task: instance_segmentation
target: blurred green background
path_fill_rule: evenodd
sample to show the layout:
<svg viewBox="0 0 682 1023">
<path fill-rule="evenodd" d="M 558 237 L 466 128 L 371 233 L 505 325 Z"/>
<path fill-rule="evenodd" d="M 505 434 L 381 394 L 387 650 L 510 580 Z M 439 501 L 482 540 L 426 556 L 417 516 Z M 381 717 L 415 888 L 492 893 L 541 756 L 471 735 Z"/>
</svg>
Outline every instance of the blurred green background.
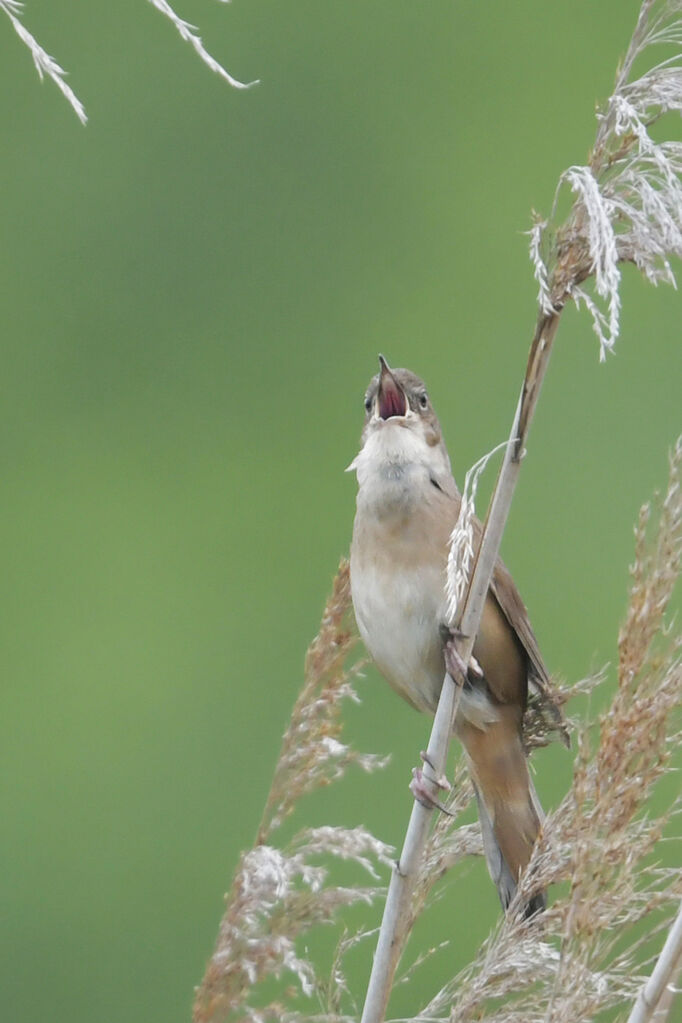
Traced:
<svg viewBox="0 0 682 1023">
<path fill-rule="evenodd" d="M 444 426 L 456 475 L 507 435 L 535 315 L 535 290 L 525 236 L 533 206 L 547 212 L 560 171 L 585 159 L 595 131 L 594 102 L 607 96 L 639 6 L 636 2 L 575 0 L 572 4 L 380 0 L 345 3 L 178 0 L 178 12 L 199 26 L 206 45 L 237 77 L 262 81 L 247 93 L 234 91 L 205 68 L 164 19 L 142 0 L 103 5 L 73 0 L 30 0 L 25 23 L 65 68 L 91 119 L 83 129 L 51 83 L 40 85 L 26 50 L 0 16 L 3 352 L 2 365 L 3 555 L 0 896 L 2 900 L 0 990 L 6 1020 L 184 1021 L 213 942 L 238 852 L 252 842 L 283 731 L 338 558 L 349 548 L 355 480 L 343 472 L 358 447 L 363 393 L 379 352 L 425 377 Z M 680 429 L 680 298 L 671 288 L 655 290 L 625 270 L 622 331 L 616 354 L 601 366 L 590 321 L 570 308 L 564 318 L 504 545 L 551 670 L 575 680 L 614 656 L 637 509 L 666 478 L 666 452 Z M 400 843 L 409 810 L 408 775 L 430 727 L 369 671 L 361 709 L 350 714 L 350 734 L 360 748 L 394 754 L 389 770 L 369 778 L 358 773 L 306 804 L 300 821 L 367 824 L 384 840 Z M 494 890 L 478 862 L 459 872 L 417 942 L 453 939 L 451 948 L 418 975 L 425 994 L 461 964 L 499 913 Z M 546 807 L 558 801 L 570 778 L 570 755 L 554 749 L 538 757 L 537 785 Z M 370 950 L 357 959 L 356 989 L 361 992 Z M 397 996 L 394 1011 L 409 1012 L 410 997 Z"/>
</svg>

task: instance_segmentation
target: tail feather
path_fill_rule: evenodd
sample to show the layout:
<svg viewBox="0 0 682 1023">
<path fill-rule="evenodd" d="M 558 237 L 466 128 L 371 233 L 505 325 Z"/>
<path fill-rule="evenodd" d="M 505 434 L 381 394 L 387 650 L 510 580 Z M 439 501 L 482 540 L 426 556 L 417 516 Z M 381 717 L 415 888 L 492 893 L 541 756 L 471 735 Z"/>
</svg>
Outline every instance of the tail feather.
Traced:
<svg viewBox="0 0 682 1023">
<path fill-rule="evenodd" d="M 517 890 L 518 882 L 506 861 L 496 837 L 493 823 L 478 788 L 474 786 L 477 803 L 485 857 L 490 876 L 496 886 L 503 910 L 507 910 Z M 528 902 L 524 911 L 524 916 L 528 918 L 545 909 L 547 904 L 545 891 L 534 895 Z M 531 782 L 535 804 L 539 809 L 540 804 Z"/>
<path fill-rule="evenodd" d="M 515 894 L 520 876 L 529 862 L 544 816 L 528 770 L 527 760 L 521 742 L 519 722 L 515 718 L 513 708 L 498 706 L 498 720 L 482 730 L 468 724 L 458 730 L 469 760 L 477 800 L 485 855 L 491 877 L 497 888 L 502 906 L 506 910 Z M 530 899 L 525 914 L 529 916 L 545 906 L 545 894 L 541 893 Z"/>
<path fill-rule="evenodd" d="M 499 845 L 495 837 L 493 825 L 478 788 L 474 786 L 477 803 L 482 835 L 484 853 L 489 873 L 497 889 L 503 909 L 506 910 L 516 891 L 517 884 L 503 856 Z"/>
</svg>

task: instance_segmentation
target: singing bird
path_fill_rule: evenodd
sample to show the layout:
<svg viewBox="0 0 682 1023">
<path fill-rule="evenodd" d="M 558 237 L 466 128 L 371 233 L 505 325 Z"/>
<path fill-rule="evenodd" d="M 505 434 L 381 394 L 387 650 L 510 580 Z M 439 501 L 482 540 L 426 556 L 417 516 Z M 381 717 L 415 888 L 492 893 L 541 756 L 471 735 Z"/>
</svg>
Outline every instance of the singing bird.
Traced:
<svg viewBox="0 0 682 1023">
<path fill-rule="evenodd" d="M 391 369 L 380 356 L 380 373 L 373 378 L 365 395 L 365 418 L 360 451 L 348 469 L 357 473 L 358 489 L 350 561 L 352 598 L 359 632 L 372 658 L 390 685 L 416 709 L 434 714 L 446 670 L 444 648 L 447 637 L 445 584 L 449 537 L 459 514 L 461 501 L 439 423 L 422 380 L 407 369 Z M 544 816 L 530 776 L 522 740 L 522 724 L 530 682 L 545 690 L 549 680 L 526 609 L 510 574 L 498 559 L 473 651 L 473 658 L 462 692 L 454 729 L 464 747 L 476 793 L 486 861 L 504 909 L 508 908 L 521 874 L 528 862 Z M 524 909 L 529 916 L 546 906 L 544 893 L 536 894 Z M 480 537 L 481 525 L 476 519 L 475 532 Z"/>
</svg>

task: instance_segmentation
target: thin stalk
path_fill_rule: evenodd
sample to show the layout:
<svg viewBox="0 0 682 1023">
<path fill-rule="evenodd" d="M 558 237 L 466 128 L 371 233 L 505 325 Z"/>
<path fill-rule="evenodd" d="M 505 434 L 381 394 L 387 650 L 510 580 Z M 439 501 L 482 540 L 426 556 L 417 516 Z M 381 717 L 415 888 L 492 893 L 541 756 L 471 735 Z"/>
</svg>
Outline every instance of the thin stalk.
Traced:
<svg viewBox="0 0 682 1023">
<path fill-rule="evenodd" d="M 540 316 L 533 338 L 523 384 L 503 462 L 499 473 L 458 624 L 457 650 L 464 663 L 469 663 L 478 629 L 520 469 L 526 439 L 546 370 L 560 315 L 559 311 Z M 380 1023 L 384 1019 L 396 969 L 406 941 L 411 898 L 428 833 L 432 811 L 415 800 L 400 857 L 391 878 L 362 1015 L 360 1023 Z M 446 673 L 427 749 L 434 771 L 425 763 L 424 775 L 432 784 L 445 769 L 449 742 L 461 691 L 450 675 Z"/>
<path fill-rule="evenodd" d="M 657 1023 L 665 1023 L 671 1010 L 674 994 L 669 988 L 679 970 L 682 954 L 682 903 L 676 918 L 669 932 L 662 951 L 651 976 L 641 989 L 628 1019 L 628 1023 L 648 1023 L 655 1019 Z"/>
<path fill-rule="evenodd" d="M 432 811 L 415 799 L 400 858 L 394 868 L 389 885 L 383 917 L 361 1019 L 361 1023 L 378 1023 L 384 1019 L 395 972 L 404 947 L 410 913 L 411 897 L 428 834 Z M 449 739 L 460 693 L 460 688 L 446 672 L 428 744 L 427 753 L 438 774 L 442 774 L 445 768 Z M 426 762 L 422 774 L 433 782 L 436 778 Z"/>
</svg>

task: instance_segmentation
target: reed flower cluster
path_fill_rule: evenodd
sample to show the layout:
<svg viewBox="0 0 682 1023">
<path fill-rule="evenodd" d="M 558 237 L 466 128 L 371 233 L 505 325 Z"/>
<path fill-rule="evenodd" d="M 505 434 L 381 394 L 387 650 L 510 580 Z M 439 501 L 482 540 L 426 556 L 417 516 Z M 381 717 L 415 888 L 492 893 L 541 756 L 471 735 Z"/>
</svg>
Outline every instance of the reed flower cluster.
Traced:
<svg viewBox="0 0 682 1023">
<path fill-rule="evenodd" d="M 548 817 L 510 908 L 466 967 L 428 997 L 415 990 L 413 1020 L 434 1023 L 582 1023 L 629 1016 L 631 1023 L 664 1022 L 670 1010 L 673 978 L 682 967 L 682 926 L 670 925 L 682 899 L 681 871 L 666 867 L 662 852 L 668 822 L 679 808 L 675 796 L 661 807 L 661 780 L 673 767 L 670 754 L 679 737 L 682 696 L 682 638 L 673 634 L 668 611 L 682 556 L 682 439 L 671 454 L 668 487 L 655 513 L 645 505 L 638 520 L 628 608 L 618 639 L 618 669 L 575 685 L 531 694 L 523 735 L 529 751 L 564 729 L 553 708 L 574 693 L 611 685 L 612 701 L 599 721 L 571 720 L 576 751 L 572 785 Z M 517 411 L 485 526 L 477 547 L 473 506 L 481 464 L 468 477 L 463 514 L 453 537 L 448 575 L 451 612 L 469 617 L 461 635 L 472 645 L 510 505 L 530 425 L 562 310 L 570 299 L 588 307 L 603 357 L 612 347 L 619 329 L 621 265 L 633 262 L 652 283 L 674 282 L 670 258 L 682 255 L 682 142 L 655 140 L 654 127 L 666 113 L 682 113 L 682 0 L 644 0 L 613 94 L 599 114 L 595 143 L 586 166 L 571 166 L 561 177 L 551 218 L 537 219 L 531 234 L 531 254 L 539 290 L 539 312 Z M 349 609 L 348 568 L 342 565 L 321 628 L 308 654 L 305 685 L 293 713 L 255 847 L 241 858 L 215 949 L 195 1002 L 195 1023 L 278 1018 L 293 1023 L 355 1021 L 361 992 L 353 992 L 343 957 L 365 934 L 346 931 L 339 912 L 352 903 L 373 901 L 382 889 L 359 881 L 341 888 L 316 861 L 318 854 L 344 855 L 363 871 L 388 863 L 392 853 L 365 829 L 306 831 L 280 850 L 275 833 L 302 795 L 339 777 L 351 763 L 371 770 L 381 762 L 352 751 L 342 737 L 340 707 L 345 696 L 354 699 L 351 632 L 342 624 Z M 400 862 L 410 862 L 410 871 L 393 873 L 362 1020 L 382 1020 L 397 961 L 414 924 L 434 897 L 435 885 L 463 858 L 482 852 L 479 826 L 460 824 L 472 789 L 460 762 L 444 813 L 428 833 L 428 820 L 413 810 Z M 320 922 L 339 927 L 337 954 L 327 975 L 314 963 L 304 936 Z M 437 750 L 433 763 L 444 762 L 449 729 L 438 726 L 444 701 L 442 695 L 428 751 Z M 550 890 L 550 908 L 528 920 L 522 911 L 535 894 Z M 656 983 L 642 987 L 669 931 Z M 635 73 L 654 47 L 663 47 L 663 59 L 642 73 Z M 563 221 L 558 213 L 568 191 L 573 198 Z M 297 979 L 288 996 L 284 974 Z M 417 964 L 433 949 L 416 953 Z"/>
<path fill-rule="evenodd" d="M 228 895 L 215 949 L 196 995 L 194 1023 L 210 1023 L 230 1019 L 267 1020 L 284 1018 L 287 1004 L 302 996 L 324 1005 L 327 1019 L 335 1018 L 339 1004 L 349 994 L 341 963 L 344 955 L 360 937 L 341 934 L 331 974 L 323 977 L 305 951 L 306 936 L 313 926 L 338 922 L 340 911 L 356 903 L 371 903 L 386 890 L 379 882 L 379 869 L 391 866 L 394 851 L 364 828 L 329 826 L 303 829 L 279 848 L 276 843 L 281 826 L 304 796 L 341 778 L 351 765 L 369 773 L 386 765 L 387 759 L 374 754 L 361 754 L 343 741 L 342 705 L 358 699 L 354 684 L 362 665 L 352 660 L 357 640 L 349 625 L 350 591 L 349 565 L 342 561 L 318 633 L 306 653 L 305 678 L 286 731 L 255 844 L 242 855 Z M 357 868 L 353 884 L 340 884 L 332 879 L 332 861 L 345 861 Z M 263 991 L 269 989 L 276 980 L 276 996 L 264 997 Z"/>
<path fill-rule="evenodd" d="M 682 897 L 682 876 L 679 867 L 664 867 L 658 858 L 669 818 L 679 809 L 676 801 L 654 812 L 651 800 L 658 781 L 675 766 L 670 757 L 678 741 L 682 700 L 682 636 L 671 633 L 665 617 L 679 572 L 682 553 L 682 439 L 671 455 L 669 483 L 654 524 L 650 505 L 643 506 L 636 529 L 636 544 L 628 608 L 618 639 L 617 685 L 610 704 L 593 728 L 588 721 L 576 727 L 577 752 L 572 786 L 557 808 L 547 816 L 541 837 L 512 907 L 469 966 L 422 1007 L 414 1018 L 466 1021 L 483 1019 L 500 1023 L 585 1021 L 598 1019 L 610 1008 L 626 1009 L 632 1003 L 646 973 L 646 954 L 660 948 L 659 931 L 668 929 Z M 523 907 L 532 894 L 549 886 L 557 894 L 539 922 L 523 919 Z"/>
<path fill-rule="evenodd" d="M 586 166 L 570 166 L 560 177 L 550 218 L 537 217 L 531 233 L 530 252 L 539 289 L 538 302 L 545 316 L 560 310 L 570 298 L 589 309 L 600 346 L 601 359 L 612 349 L 619 332 L 621 263 L 634 263 L 654 285 L 662 281 L 675 285 L 670 256 L 682 257 L 682 143 L 675 140 L 655 140 L 655 127 L 666 114 L 682 114 L 682 3 L 678 0 L 644 0 L 626 55 L 617 72 L 614 91 L 598 115 L 597 135 Z M 576 196 L 568 217 L 558 225 L 558 210 L 567 187 Z M 667 55 L 637 77 L 634 68 L 654 51 Z"/>
<path fill-rule="evenodd" d="M 671 454 L 668 486 L 657 507 L 643 506 L 635 531 L 635 552 L 628 606 L 618 638 L 618 663 L 614 680 L 607 671 L 578 685 L 579 693 L 616 683 L 611 702 L 598 721 L 575 723 L 576 756 L 572 786 L 549 816 L 513 904 L 467 967 L 416 1007 L 412 1020 L 503 1023 L 576 1023 L 601 1019 L 610 1010 L 629 1011 L 682 897 L 681 871 L 661 865 L 660 848 L 677 801 L 654 810 L 651 802 L 659 780 L 675 767 L 670 755 L 679 737 L 682 696 L 682 636 L 673 634 L 666 617 L 682 559 L 682 438 Z M 348 565 L 342 562 L 318 635 L 308 651 L 305 682 L 287 729 L 256 845 L 242 856 L 230 891 L 215 950 L 195 999 L 195 1023 L 229 1020 L 356 1021 L 356 999 L 344 967 L 344 954 L 366 935 L 345 930 L 341 911 L 359 901 L 370 903 L 383 893 L 376 873 L 392 864 L 392 850 L 364 829 L 321 828 L 304 830 L 280 850 L 275 843 L 277 829 L 305 794 L 340 777 L 350 764 L 372 771 L 386 763 L 382 758 L 353 751 L 343 741 L 341 712 L 345 699 L 354 700 L 358 663 L 350 665 L 356 640 L 345 624 L 349 608 Z M 458 823 L 473 794 L 462 761 L 458 761 L 447 809 L 434 823 L 412 897 L 410 929 L 432 900 L 436 884 L 463 858 L 482 853 L 479 825 Z M 307 932 L 320 923 L 338 928 L 338 947 L 330 973 L 322 974 L 308 951 Z M 333 883 L 319 856 L 346 858 L 358 868 L 358 882 L 343 887 Z M 542 918 L 524 919 L 523 907 L 535 892 L 548 887 L 553 896 Z M 554 724 L 531 714 L 533 745 L 542 745 Z M 372 884 L 361 883 L 360 873 L 368 874 Z"/>
</svg>

